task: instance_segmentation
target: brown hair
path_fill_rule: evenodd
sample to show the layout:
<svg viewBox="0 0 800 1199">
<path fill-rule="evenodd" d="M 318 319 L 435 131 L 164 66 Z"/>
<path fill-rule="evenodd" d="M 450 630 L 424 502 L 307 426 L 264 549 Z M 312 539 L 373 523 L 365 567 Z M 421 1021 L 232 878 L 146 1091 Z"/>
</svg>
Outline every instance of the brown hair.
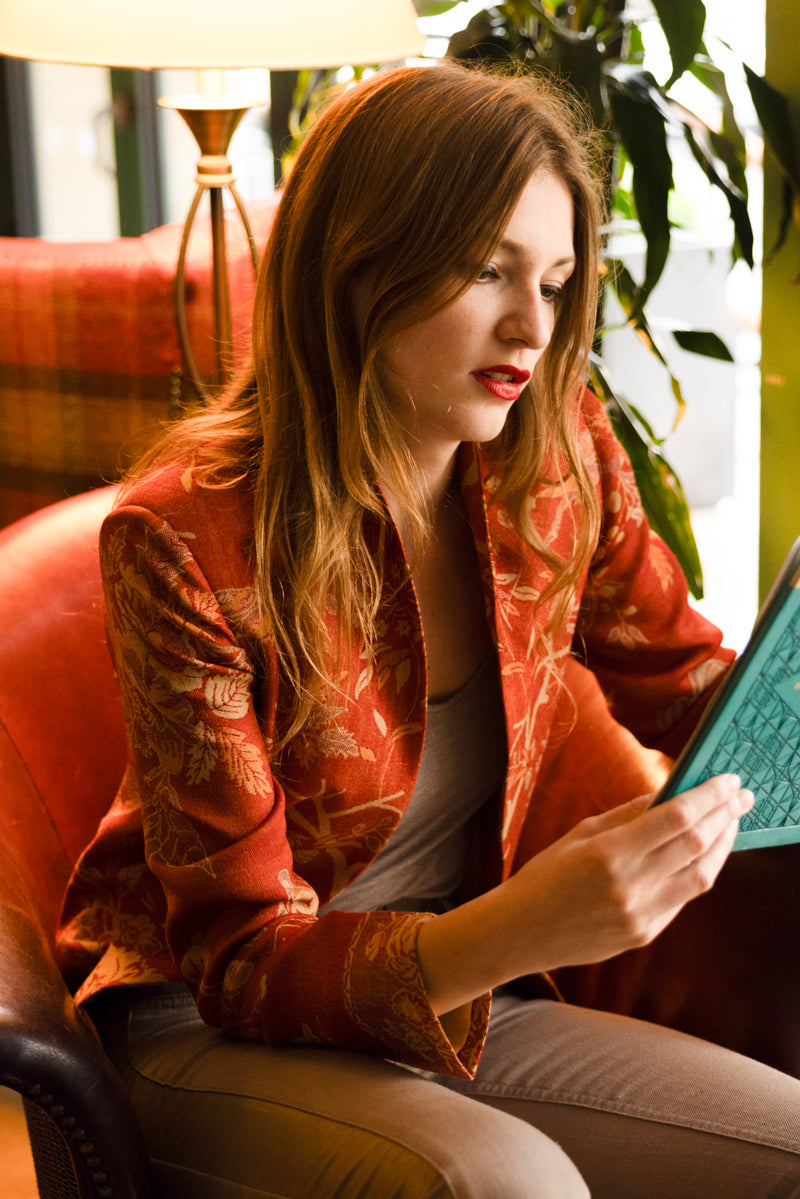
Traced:
<svg viewBox="0 0 800 1199">
<path fill-rule="evenodd" d="M 303 726 L 342 662 L 331 657 L 325 611 L 336 611 L 341 651 L 356 630 L 369 650 L 383 578 L 381 545 L 367 539 L 368 512 L 384 530 L 386 514 L 374 482 L 381 475 L 405 504 L 417 535 L 423 536 L 427 516 L 416 485 L 415 467 L 377 380 L 381 349 L 394 334 L 442 308 L 474 281 L 474 264 L 488 258 L 532 173 L 549 171 L 565 183 L 574 201 L 576 268 L 565 290 L 553 337 L 492 451 L 501 481 L 496 495 L 523 536 L 556 568 L 554 621 L 563 617 L 571 584 L 587 560 L 597 528 L 597 501 L 575 443 L 572 395 L 585 366 L 595 321 L 600 192 L 591 167 L 592 138 L 574 103 L 529 75 L 509 78 L 450 65 L 391 70 L 346 90 L 320 117 L 298 153 L 274 220 L 258 284 L 254 310 L 252 371 L 211 408 L 176 427 L 150 463 L 194 451 L 209 486 L 249 471 L 253 477 L 255 501 L 255 579 L 266 636 L 274 640 L 296 701 L 282 717 L 278 748 Z M 524 501 L 534 483 L 555 462 L 576 481 L 586 516 L 569 560 L 560 562 L 529 528 Z M 355 322 L 354 287 L 368 270 L 371 286 L 362 328 Z"/>
</svg>

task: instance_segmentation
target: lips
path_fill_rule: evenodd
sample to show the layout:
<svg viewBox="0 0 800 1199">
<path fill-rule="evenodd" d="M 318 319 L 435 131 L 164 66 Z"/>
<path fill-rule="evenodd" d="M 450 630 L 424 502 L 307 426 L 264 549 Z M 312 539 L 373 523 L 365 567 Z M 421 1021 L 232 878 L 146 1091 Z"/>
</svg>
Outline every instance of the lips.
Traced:
<svg viewBox="0 0 800 1199">
<path fill-rule="evenodd" d="M 497 398 L 509 401 L 513 401 L 517 399 L 523 386 L 530 380 L 530 372 L 507 364 L 491 366 L 485 369 L 473 372 L 473 377 L 488 391 Z"/>
</svg>

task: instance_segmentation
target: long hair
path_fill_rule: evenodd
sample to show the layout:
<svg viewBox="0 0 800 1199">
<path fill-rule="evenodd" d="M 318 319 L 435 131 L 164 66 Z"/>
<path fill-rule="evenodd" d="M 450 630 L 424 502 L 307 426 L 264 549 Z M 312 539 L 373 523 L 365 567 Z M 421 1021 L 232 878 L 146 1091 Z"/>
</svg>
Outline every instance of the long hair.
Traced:
<svg viewBox="0 0 800 1199">
<path fill-rule="evenodd" d="M 378 380 L 382 349 L 395 334 L 441 309 L 474 282 L 475 265 L 489 256 L 533 172 L 548 171 L 563 181 L 573 198 L 576 268 L 568 282 L 551 341 L 491 450 L 500 481 L 496 496 L 520 532 L 555 570 L 553 624 L 568 606 L 570 585 L 587 562 L 598 525 L 597 500 L 576 446 L 573 394 L 584 369 L 595 323 L 600 190 L 591 167 L 593 138 L 575 103 L 528 75 L 512 78 L 443 64 L 387 71 L 344 91 L 319 118 L 297 155 L 270 233 L 255 297 L 252 367 L 213 407 L 175 426 L 144 466 L 193 452 L 210 487 L 249 474 L 254 488 L 255 580 L 264 637 L 275 643 L 293 700 L 280 719 L 276 751 L 300 730 L 332 686 L 355 634 L 369 653 L 383 581 L 382 551 L 387 515 L 375 481 L 388 479 L 408 514 L 415 536 L 423 538 L 428 518 L 413 462 Z M 559 560 L 528 524 L 525 501 L 532 487 L 553 464 L 576 484 L 585 515 L 568 561 Z M 366 311 L 355 315 L 354 289 L 369 274 Z M 330 647 L 330 612 L 338 622 L 339 647 Z"/>
</svg>

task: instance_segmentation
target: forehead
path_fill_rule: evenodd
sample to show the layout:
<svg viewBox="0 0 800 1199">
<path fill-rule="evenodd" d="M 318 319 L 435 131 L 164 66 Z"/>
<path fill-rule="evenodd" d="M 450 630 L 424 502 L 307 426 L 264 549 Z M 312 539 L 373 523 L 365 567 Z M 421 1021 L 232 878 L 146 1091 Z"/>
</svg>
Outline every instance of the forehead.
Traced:
<svg viewBox="0 0 800 1199">
<path fill-rule="evenodd" d="M 539 255 L 545 248 L 551 248 L 554 257 L 572 256 L 574 229 L 574 205 L 569 189 L 563 180 L 554 174 L 541 172 L 533 175 L 523 188 L 504 228 L 498 244 L 500 249 L 519 256 Z"/>
</svg>

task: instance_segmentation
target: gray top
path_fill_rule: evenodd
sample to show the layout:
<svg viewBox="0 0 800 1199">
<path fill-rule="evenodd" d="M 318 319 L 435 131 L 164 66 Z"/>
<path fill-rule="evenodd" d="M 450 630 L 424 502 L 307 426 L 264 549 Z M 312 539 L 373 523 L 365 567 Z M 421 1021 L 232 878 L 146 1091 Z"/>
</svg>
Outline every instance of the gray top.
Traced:
<svg viewBox="0 0 800 1199">
<path fill-rule="evenodd" d="M 376 859 L 342 892 L 322 910 L 365 911 L 387 908 L 423 910 L 430 906 L 435 910 L 451 895 L 463 877 L 468 850 L 467 822 L 503 784 L 508 761 L 504 711 L 496 653 L 492 651 L 474 674 L 452 697 L 428 705 L 425 739 L 418 777 L 406 811 L 393 835 Z"/>
</svg>

